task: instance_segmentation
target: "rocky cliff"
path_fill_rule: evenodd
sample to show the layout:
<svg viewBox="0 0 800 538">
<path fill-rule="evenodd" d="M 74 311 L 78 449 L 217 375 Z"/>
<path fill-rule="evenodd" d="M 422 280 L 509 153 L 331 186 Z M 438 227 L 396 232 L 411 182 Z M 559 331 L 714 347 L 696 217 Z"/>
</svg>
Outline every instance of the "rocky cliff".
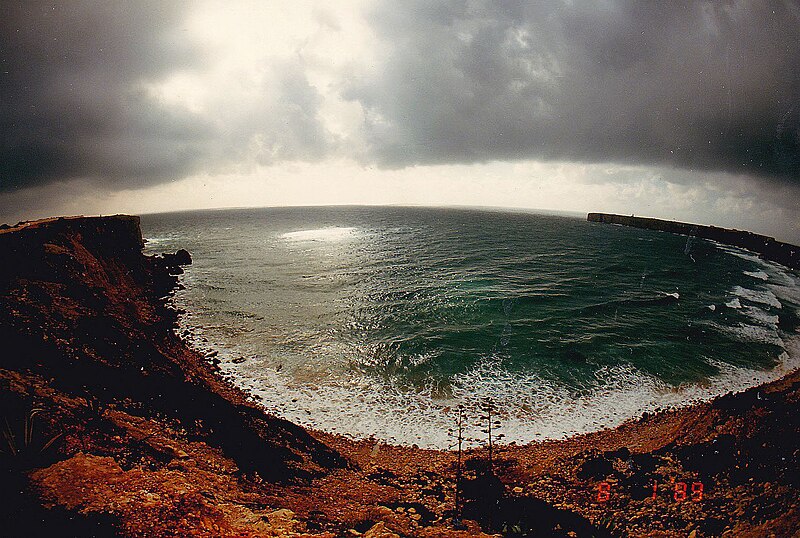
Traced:
<svg viewBox="0 0 800 538">
<path fill-rule="evenodd" d="M 45 436 L 59 436 L 47 452 L 73 453 L 95 447 L 101 455 L 127 452 L 126 458 L 134 457 L 121 430 L 107 411 L 122 413 L 125 421 L 157 418 L 160 423 L 177 425 L 186 439 L 204 443 L 230 457 L 241 472 L 256 473 L 266 480 L 279 481 L 308 478 L 346 464 L 341 456 L 292 423 L 267 415 L 247 401 L 244 394 L 222 380 L 203 356 L 186 346 L 173 332 L 178 314 L 167 306 L 166 297 L 176 285 L 181 263 L 191 262 L 187 254 L 145 257 L 138 217 L 114 216 L 97 218 L 62 218 L 26 223 L 0 231 L 0 340 L 4 350 L 0 362 L 1 413 L 8 423 L 7 447 L 22 453 L 10 463 L 18 466 L 25 455 L 35 464 L 40 455 L 24 444 L 35 442 L 26 435 L 27 421 Z M 141 456 L 172 459 L 174 450 L 143 441 Z M 106 436 L 119 437 L 118 448 L 105 442 Z"/>
</svg>

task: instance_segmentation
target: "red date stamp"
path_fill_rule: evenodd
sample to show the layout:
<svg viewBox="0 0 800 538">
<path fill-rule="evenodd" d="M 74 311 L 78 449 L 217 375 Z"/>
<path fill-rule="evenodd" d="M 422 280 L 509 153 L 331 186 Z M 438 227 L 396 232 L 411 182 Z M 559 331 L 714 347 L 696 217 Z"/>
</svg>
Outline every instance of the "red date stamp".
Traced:
<svg viewBox="0 0 800 538">
<path fill-rule="evenodd" d="M 683 502 L 685 501 L 698 502 L 702 501 L 704 496 L 704 486 L 702 482 L 696 481 L 689 482 L 679 481 L 675 481 L 677 482 L 664 484 L 661 489 L 666 489 L 670 497 L 676 502 Z M 608 501 L 612 498 L 613 492 L 611 483 L 604 481 L 597 484 L 595 500 L 599 503 L 604 503 Z M 659 494 L 659 483 L 653 480 L 651 499 L 656 500 Z"/>
</svg>

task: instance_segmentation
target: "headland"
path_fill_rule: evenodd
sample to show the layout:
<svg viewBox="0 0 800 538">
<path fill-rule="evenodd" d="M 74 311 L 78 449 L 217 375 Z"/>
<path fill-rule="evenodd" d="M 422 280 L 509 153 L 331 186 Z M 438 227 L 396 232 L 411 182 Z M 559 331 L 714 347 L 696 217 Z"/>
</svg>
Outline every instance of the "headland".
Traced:
<svg viewBox="0 0 800 538">
<path fill-rule="evenodd" d="M 778 241 L 771 237 L 746 231 L 651 218 L 601 213 L 588 213 L 587 221 L 601 223 L 616 224 L 633 227 L 668 232 L 681 235 L 697 237 L 716 241 L 723 244 L 746 249 L 758 254 L 767 260 L 776 262 L 792 269 L 800 269 L 800 247 L 787 243 Z"/>
</svg>

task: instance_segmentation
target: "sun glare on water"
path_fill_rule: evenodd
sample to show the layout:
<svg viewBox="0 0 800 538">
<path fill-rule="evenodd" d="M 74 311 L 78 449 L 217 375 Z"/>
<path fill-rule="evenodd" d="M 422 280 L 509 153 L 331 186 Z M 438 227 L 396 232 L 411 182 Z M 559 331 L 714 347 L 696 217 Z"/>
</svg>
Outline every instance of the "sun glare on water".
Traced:
<svg viewBox="0 0 800 538">
<path fill-rule="evenodd" d="M 319 229 L 303 230 L 285 233 L 281 235 L 284 240 L 302 242 L 312 241 L 331 242 L 336 242 L 346 240 L 355 236 L 356 229 L 352 227 L 329 227 Z"/>
</svg>

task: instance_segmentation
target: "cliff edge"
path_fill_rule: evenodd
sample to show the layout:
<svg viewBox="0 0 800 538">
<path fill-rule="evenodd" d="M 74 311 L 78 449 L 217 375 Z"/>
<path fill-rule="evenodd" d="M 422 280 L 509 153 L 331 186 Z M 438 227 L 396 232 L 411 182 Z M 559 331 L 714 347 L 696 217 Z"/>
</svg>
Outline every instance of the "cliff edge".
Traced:
<svg viewBox="0 0 800 538">
<path fill-rule="evenodd" d="M 10 466 L 32 467 L 49 462 L 46 458 L 90 452 L 130 466 L 136 458 L 163 462 L 173 460 L 178 449 L 168 443 L 160 446 L 158 432 L 141 433 L 141 439 L 128 427 L 137 422 L 155 420 L 164 428 L 175 427 L 187 442 L 199 442 L 231 459 L 238 471 L 276 482 L 309 478 L 347 464 L 342 457 L 293 423 L 267 415 L 248 401 L 243 393 L 221 379 L 202 355 L 187 346 L 174 332 L 178 314 L 167 306 L 167 296 L 176 285 L 181 263 L 191 263 L 187 254 L 144 257 L 138 217 L 119 215 L 93 218 L 60 218 L 24 223 L 0 231 L 0 336 L 4 348 L 0 365 L 0 413 L 7 422 L 5 452 L 14 452 Z M 43 439 L 37 440 L 27 435 L 30 428 Z"/>
</svg>

